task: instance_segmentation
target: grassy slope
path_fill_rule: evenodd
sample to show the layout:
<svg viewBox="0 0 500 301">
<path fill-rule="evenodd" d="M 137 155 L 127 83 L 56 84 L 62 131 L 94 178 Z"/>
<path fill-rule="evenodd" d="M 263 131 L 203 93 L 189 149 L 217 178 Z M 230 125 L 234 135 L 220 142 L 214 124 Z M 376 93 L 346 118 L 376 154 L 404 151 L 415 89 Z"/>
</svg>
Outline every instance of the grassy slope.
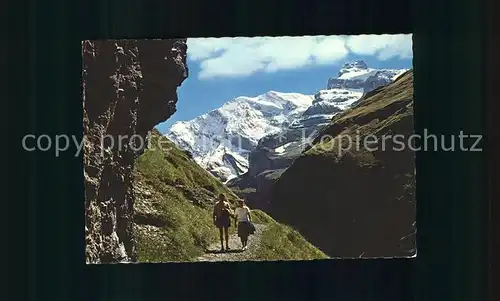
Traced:
<svg viewBox="0 0 500 301">
<path fill-rule="evenodd" d="M 229 197 L 229 201 L 234 204 L 238 197 L 214 177 L 196 164 L 188 155 L 179 149 L 171 142 L 154 130 L 150 144 L 150 148 L 137 160 L 134 174 L 135 180 L 134 189 L 136 194 L 135 209 L 135 232 L 140 262 L 189 261 L 203 254 L 203 250 L 212 243 L 218 241 L 218 233 L 213 225 L 211 217 L 212 207 L 219 193 L 224 193 Z M 254 211 L 255 222 L 268 223 L 269 226 L 262 236 L 265 243 L 257 253 L 258 259 L 297 259 L 324 258 L 324 255 L 303 239 L 300 235 L 289 228 L 276 222 L 262 212 Z M 236 230 L 232 226 L 230 231 Z"/>
<path fill-rule="evenodd" d="M 313 143 L 314 147 L 303 153 L 306 155 L 325 155 L 329 156 L 338 154 L 339 143 L 343 143 L 347 147 L 348 140 L 339 137 L 350 135 L 354 136 L 358 132 L 362 138 L 367 135 L 374 135 L 379 136 L 391 131 L 391 126 L 397 125 L 401 121 L 407 117 L 411 117 L 413 113 L 413 88 L 412 83 L 413 75 L 412 71 L 408 71 L 391 84 L 387 86 L 382 86 L 366 95 L 352 108 L 334 117 L 331 124 L 320 137 L 327 135 L 339 138 L 339 139 L 318 139 Z M 366 159 L 367 151 L 360 147 L 360 163 Z M 356 154 L 351 151 L 347 154 L 355 157 Z M 368 159 L 373 158 L 369 154 Z"/>
<path fill-rule="evenodd" d="M 260 260 L 304 260 L 325 259 L 329 258 L 325 254 L 311 244 L 297 231 L 288 226 L 278 223 L 268 215 L 262 211 L 258 210 L 253 210 L 254 223 L 263 223 L 267 225 L 267 227 L 262 234 L 260 246 L 253 255 L 253 259 Z"/>
</svg>

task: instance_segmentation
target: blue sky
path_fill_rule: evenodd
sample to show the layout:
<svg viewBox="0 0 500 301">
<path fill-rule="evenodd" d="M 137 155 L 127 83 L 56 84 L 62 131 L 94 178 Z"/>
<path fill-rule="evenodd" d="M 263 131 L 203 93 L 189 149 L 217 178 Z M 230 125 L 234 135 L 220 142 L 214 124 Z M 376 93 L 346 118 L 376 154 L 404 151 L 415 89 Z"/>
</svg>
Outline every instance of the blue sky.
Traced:
<svg viewBox="0 0 500 301">
<path fill-rule="evenodd" d="M 412 68 L 412 50 L 411 35 L 362 35 L 355 36 L 280 37 L 234 38 L 188 39 L 188 60 L 189 76 L 178 89 L 179 100 L 177 104 L 177 112 L 167 121 L 156 126 L 163 134 L 174 122 L 189 120 L 219 107 L 225 102 L 238 96 L 256 96 L 272 90 L 280 92 L 294 92 L 306 94 L 313 94 L 326 87 L 328 78 L 336 76 L 341 66 L 347 61 L 358 59 L 364 60 L 370 68 Z"/>
</svg>

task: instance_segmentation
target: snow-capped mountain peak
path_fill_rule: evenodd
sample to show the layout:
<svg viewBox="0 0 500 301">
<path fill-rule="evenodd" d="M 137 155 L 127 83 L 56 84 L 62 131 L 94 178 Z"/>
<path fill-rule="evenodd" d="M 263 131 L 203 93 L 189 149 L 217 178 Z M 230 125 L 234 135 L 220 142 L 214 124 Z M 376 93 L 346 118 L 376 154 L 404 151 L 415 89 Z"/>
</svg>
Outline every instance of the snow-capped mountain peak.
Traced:
<svg viewBox="0 0 500 301">
<path fill-rule="evenodd" d="M 177 145 L 193 153 L 194 158 L 200 165 L 218 176 L 223 180 L 228 180 L 246 172 L 248 167 L 248 155 L 257 145 L 259 140 L 266 135 L 277 132 L 290 124 L 296 119 L 311 105 L 314 98 L 312 95 L 305 95 L 297 93 L 287 93 L 270 91 L 264 94 L 253 97 L 241 96 L 228 101 L 218 108 L 189 121 L 182 121 L 174 123 L 166 134 Z"/>
<path fill-rule="evenodd" d="M 395 78 L 409 69 L 377 69 L 369 68 L 365 62 L 361 60 L 357 60 L 355 61 L 347 62 L 341 67 L 337 78 L 330 78 L 328 81 L 327 89 L 347 89 L 354 91 L 366 93 L 382 85 L 388 84 Z"/>
<path fill-rule="evenodd" d="M 290 111 L 299 108 L 306 107 L 310 105 L 312 100 L 308 97 L 302 94 L 296 93 L 285 93 L 273 91 L 266 92 L 267 93 L 253 97 L 249 97 L 243 96 L 237 97 L 223 105 L 223 107 L 233 107 L 235 103 L 241 104 L 242 103 L 265 113 L 268 111 L 281 110 L 286 110 Z"/>
<path fill-rule="evenodd" d="M 366 63 L 362 60 L 353 60 L 355 61 L 350 61 L 345 63 L 341 68 L 338 74 L 339 79 L 343 75 L 347 73 L 358 72 L 365 70 L 368 70 L 368 67 Z"/>
</svg>

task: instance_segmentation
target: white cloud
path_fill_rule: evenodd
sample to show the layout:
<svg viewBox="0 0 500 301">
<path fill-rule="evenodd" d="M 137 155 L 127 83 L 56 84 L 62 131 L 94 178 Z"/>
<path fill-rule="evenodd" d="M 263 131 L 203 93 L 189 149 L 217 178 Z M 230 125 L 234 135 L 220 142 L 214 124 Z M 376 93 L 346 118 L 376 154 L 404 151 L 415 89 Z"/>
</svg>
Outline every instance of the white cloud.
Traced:
<svg viewBox="0 0 500 301">
<path fill-rule="evenodd" d="M 349 53 L 361 55 L 376 55 L 378 59 L 385 60 L 393 57 L 408 58 L 412 56 L 412 44 L 411 35 L 362 35 L 358 36 L 316 36 L 294 37 L 262 37 L 248 38 L 244 37 L 232 38 L 188 38 L 188 53 L 189 59 L 200 62 L 201 71 L 198 75 L 200 79 L 215 77 L 227 77 L 246 76 L 258 71 L 269 72 L 275 72 L 279 70 L 295 69 L 309 65 L 328 65 L 344 60 Z"/>
<path fill-rule="evenodd" d="M 393 57 L 406 58 L 412 58 L 412 35 L 360 35 L 358 36 L 350 36 L 345 39 L 346 45 L 352 53 L 360 55 L 376 55 L 379 60 L 386 60 Z"/>
</svg>

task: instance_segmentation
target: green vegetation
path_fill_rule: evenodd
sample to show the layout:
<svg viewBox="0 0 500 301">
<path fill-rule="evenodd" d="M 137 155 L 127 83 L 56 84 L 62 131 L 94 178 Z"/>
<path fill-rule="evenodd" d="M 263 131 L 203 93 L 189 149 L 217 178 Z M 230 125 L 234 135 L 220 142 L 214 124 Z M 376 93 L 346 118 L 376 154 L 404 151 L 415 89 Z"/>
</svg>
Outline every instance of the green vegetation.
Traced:
<svg viewBox="0 0 500 301">
<path fill-rule="evenodd" d="M 262 224 L 266 224 L 274 222 L 276 222 L 274 219 L 264 212 L 260 210 L 251 210 L 252 219 L 254 223 Z"/>
<path fill-rule="evenodd" d="M 231 197 L 229 201 L 235 201 L 237 197 L 218 180 L 195 163 L 189 158 L 187 154 L 178 148 L 164 136 L 160 136 L 159 133 L 154 132 L 151 137 L 150 148 L 143 155 L 138 158 L 136 166 L 139 173 L 145 178 L 153 182 L 157 188 L 161 188 L 167 185 L 182 185 L 191 189 L 197 189 L 201 188 L 216 194 L 221 193 L 226 193 Z"/>
<path fill-rule="evenodd" d="M 267 226 L 262 234 L 260 244 L 257 250 L 252 255 L 253 259 L 258 260 L 302 260 L 325 259 L 329 258 L 325 254 L 304 239 L 304 238 L 300 233 L 288 226 L 278 223 L 268 215 L 259 210 L 253 210 L 254 222 L 264 224 Z"/>
<path fill-rule="evenodd" d="M 186 261 L 203 254 L 205 248 L 218 239 L 218 234 L 213 225 L 211 214 L 212 207 L 219 193 L 225 193 L 230 202 L 234 204 L 237 197 L 213 176 L 200 167 L 170 141 L 154 132 L 150 143 L 151 148 L 138 158 L 136 163 L 135 180 L 136 198 L 135 231 L 140 262 Z M 161 141 L 162 148 L 157 147 Z"/>
<path fill-rule="evenodd" d="M 412 117 L 413 109 L 412 101 L 413 97 L 412 76 L 411 71 L 402 75 L 394 82 L 386 86 L 381 87 L 364 96 L 355 106 L 334 117 L 330 127 L 325 131 L 323 136 L 315 141 L 314 145 L 302 155 L 307 156 L 321 156 L 337 158 L 338 161 L 342 156 L 346 155 L 355 160 L 359 166 L 371 166 L 379 164 L 372 152 L 366 150 L 363 145 L 364 138 L 368 135 L 374 135 L 379 137 L 397 127 L 399 123 L 405 122 Z M 353 147 L 358 143 L 360 147 Z"/>
<path fill-rule="evenodd" d="M 407 102 L 413 99 L 413 71 L 409 71 L 402 75 L 394 82 L 386 86 L 381 87 L 372 93 L 367 94 L 363 98 L 359 100 L 358 104 L 352 108 L 334 117 L 334 122 L 340 122 L 368 116 L 369 115 L 378 111 L 382 111 L 386 110 L 390 107 L 402 102 Z"/>
<path fill-rule="evenodd" d="M 150 148 L 137 159 L 134 174 L 134 187 L 136 198 L 135 202 L 134 233 L 137 241 L 138 262 L 145 262 L 190 261 L 204 254 L 206 248 L 212 244 L 218 241 L 218 232 L 212 222 L 212 208 L 220 192 L 225 194 L 234 206 L 238 197 L 227 187 L 193 161 L 186 152 L 182 151 L 155 130 L 151 135 Z M 253 222 L 269 225 L 263 233 L 263 244 L 257 253 L 257 259 L 297 259 L 324 258 L 322 254 L 302 238 L 298 233 L 283 225 L 279 224 L 262 211 L 252 209 Z M 235 227 L 231 227 L 230 233 L 235 233 Z"/>
</svg>

